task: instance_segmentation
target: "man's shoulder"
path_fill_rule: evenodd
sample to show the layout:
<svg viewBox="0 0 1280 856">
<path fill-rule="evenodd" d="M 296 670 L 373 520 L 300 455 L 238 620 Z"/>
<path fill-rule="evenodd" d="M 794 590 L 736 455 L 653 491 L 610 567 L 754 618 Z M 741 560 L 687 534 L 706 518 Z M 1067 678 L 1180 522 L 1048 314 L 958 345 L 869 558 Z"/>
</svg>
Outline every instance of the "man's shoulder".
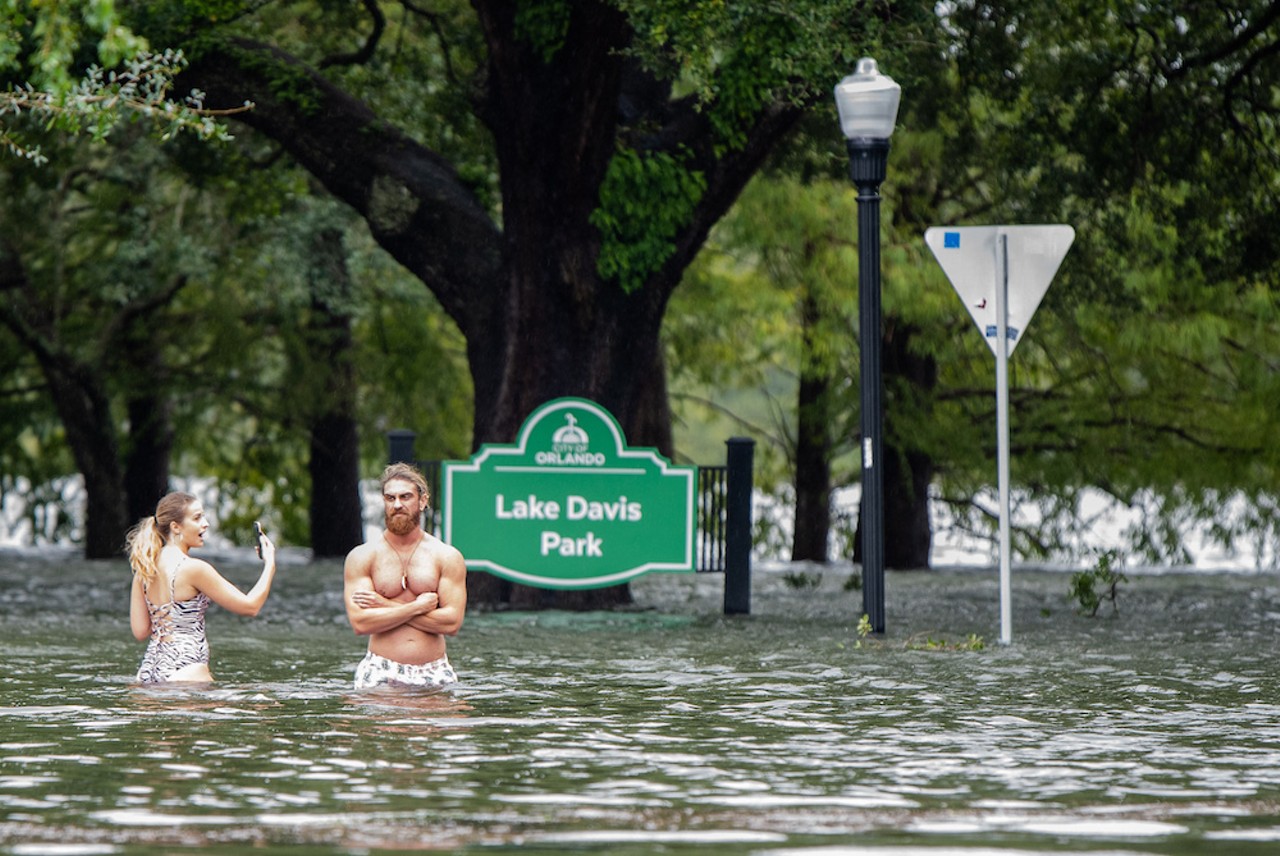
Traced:
<svg viewBox="0 0 1280 856">
<path fill-rule="evenodd" d="M 367 541 L 353 547 L 348 553 L 349 556 L 365 553 L 372 553 L 376 548 L 377 542 L 371 541 Z"/>
<path fill-rule="evenodd" d="M 454 561 L 461 560 L 462 556 L 461 552 L 455 547 L 428 532 L 425 537 L 429 544 L 432 551 L 437 558 L 443 561 Z"/>
<path fill-rule="evenodd" d="M 352 548 L 348 553 L 346 559 L 346 564 L 349 566 L 367 563 L 372 561 L 377 552 L 378 542 L 366 542 Z"/>
</svg>

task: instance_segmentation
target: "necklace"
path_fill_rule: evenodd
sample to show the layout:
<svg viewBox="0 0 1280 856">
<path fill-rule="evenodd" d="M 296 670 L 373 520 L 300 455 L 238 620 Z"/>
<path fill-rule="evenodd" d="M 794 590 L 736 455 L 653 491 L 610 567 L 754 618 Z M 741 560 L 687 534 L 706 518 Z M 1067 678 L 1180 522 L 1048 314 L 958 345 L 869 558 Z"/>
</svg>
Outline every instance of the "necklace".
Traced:
<svg viewBox="0 0 1280 856">
<path fill-rule="evenodd" d="M 384 541 L 393 551 L 400 562 L 402 570 L 402 592 L 408 589 L 407 579 L 407 573 L 413 558 L 416 554 L 417 550 L 425 538 L 419 538 L 406 560 L 399 551 L 387 540 L 384 532 L 383 537 Z"/>
</svg>

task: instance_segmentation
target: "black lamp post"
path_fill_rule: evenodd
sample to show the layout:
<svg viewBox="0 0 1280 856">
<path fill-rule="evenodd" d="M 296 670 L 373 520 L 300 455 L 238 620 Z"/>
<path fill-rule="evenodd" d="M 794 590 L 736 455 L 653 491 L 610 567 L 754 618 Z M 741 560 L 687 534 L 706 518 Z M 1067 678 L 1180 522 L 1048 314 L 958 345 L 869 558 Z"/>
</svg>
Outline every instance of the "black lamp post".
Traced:
<svg viewBox="0 0 1280 856">
<path fill-rule="evenodd" d="M 882 447 L 881 311 L 879 186 L 886 176 L 887 157 L 900 99 L 900 87 L 889 77 L 879 74 L 874 59 L 861 58 L 853 75 L 845 77 L 835 89 L 835 97 L 850 160 L 850 176 L 858 190 L 859 307 L 862 481 L 860 520 L 862 531 L 863 606 L 873 632 L 884 633 L 884 541 Z"/>
</svg>

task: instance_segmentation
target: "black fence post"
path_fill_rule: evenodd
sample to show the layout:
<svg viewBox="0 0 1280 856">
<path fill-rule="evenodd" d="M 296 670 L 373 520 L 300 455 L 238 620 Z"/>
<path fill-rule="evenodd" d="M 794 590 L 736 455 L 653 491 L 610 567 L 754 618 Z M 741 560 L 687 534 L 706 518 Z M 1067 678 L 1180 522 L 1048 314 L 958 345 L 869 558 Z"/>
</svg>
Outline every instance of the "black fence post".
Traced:
<svg viewBox="0 0 1280 856">
<path fill-rule="evenodd" d="M 388 462 L 393 464 L 402 462 L 416 464 L 415 449 L 416 432 L 406 429 L 394 429 L 387 432 L 388 448 Z"/>
<path fill-rule="evenodd" d="M 749 614 L 751 589 L 751 545 L 754 439 L 740 437 L 727 439 L 727 479 L 724 614 Z"/>
</svg>

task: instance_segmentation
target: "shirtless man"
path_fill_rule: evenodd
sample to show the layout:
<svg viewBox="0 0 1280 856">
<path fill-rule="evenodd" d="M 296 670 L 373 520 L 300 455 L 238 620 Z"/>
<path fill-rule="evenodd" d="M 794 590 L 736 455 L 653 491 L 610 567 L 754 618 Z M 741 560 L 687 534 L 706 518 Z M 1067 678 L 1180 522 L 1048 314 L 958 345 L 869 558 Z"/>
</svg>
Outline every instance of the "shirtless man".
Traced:
<svg viewBox="0 0 1280 856">
<path fill-rule="evenodd" d="M 381 478 L 386 527 L 380 538 L 354 548 L 346 558 L 344 569 L 344 599 L 348 618 L 356 634 L 369 636 L 368 652 L 355 671 L 355 689 L 361 690 L 383 685 L 441 687 L 458 681 L 446 655 L 445 636 L 455 636 L 462 624 L 466 606 L 466 569 L 461 552 L 421 529 L 422 515 L 429 505 L 429 491 L 424 477 L 413 466 L 399 462 L 386 468 Z"/>
</svg>

